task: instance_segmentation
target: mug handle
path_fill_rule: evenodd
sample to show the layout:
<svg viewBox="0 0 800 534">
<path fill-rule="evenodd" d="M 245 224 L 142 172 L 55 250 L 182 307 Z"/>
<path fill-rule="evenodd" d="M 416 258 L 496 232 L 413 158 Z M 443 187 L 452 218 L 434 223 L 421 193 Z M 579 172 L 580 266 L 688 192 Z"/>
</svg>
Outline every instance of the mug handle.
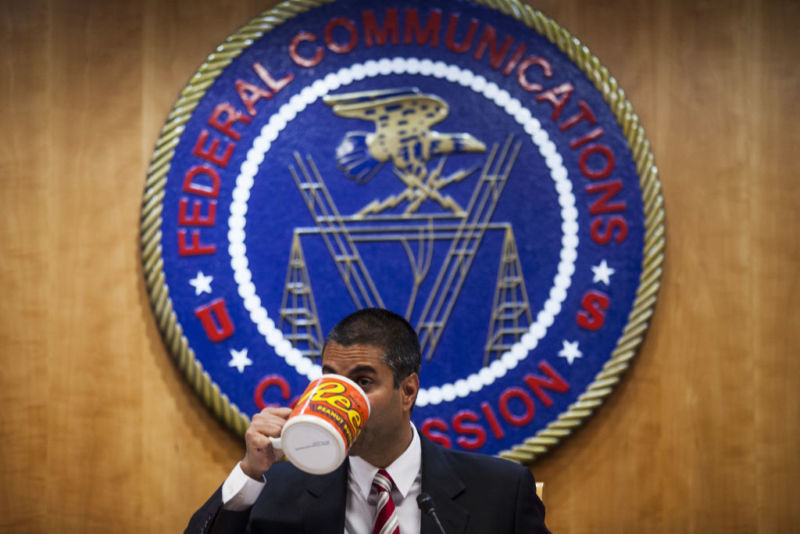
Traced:
<svg viewBox="0 0 800 534">
<path fill-rule="evenodd" d="M 272 445 L 275 449 L 282 450 L 281 439 L 281 437 L 276 437 L 278 438 L 273 437 L 269 437 L 269 441 L 270 440 Z"/>
</svg>

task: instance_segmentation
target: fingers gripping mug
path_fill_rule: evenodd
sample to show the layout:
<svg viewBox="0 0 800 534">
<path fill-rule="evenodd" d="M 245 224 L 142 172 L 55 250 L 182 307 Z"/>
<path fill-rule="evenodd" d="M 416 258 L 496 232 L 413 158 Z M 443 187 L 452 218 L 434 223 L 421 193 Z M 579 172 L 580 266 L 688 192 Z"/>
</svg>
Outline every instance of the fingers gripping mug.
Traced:
<svg viewBox="0 0 800 534">
<path fill-rule="evenodd" d="M 363 428 L 370 414 L 370 406 L 367 396 L 359 386 L 349 379 L 341 375 L 327 374 L 311 382 L 297 403 L 284 426 L 280 438 L 270 438 L 274 447 L 282 450 L 292 464 L 304 471 L 314 474 L 324 474 L 332 472 L 341 465 Z"/>
</svg>

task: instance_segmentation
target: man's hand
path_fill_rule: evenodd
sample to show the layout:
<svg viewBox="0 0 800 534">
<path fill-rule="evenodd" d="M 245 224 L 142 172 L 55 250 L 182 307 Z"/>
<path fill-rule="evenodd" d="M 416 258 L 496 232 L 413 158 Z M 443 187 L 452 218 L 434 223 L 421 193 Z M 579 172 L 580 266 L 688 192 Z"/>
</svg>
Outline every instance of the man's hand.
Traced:
<svg viewBox="0 0 800 534">
<path fill-rule="evenodd" d="M 284 407 L 267 407 L 253 417 L 250 425 L 245 435 L 246 449 L 245 457 L 241 462 L 242 471 L 252 478 L 260 481 L 263 475 L 274 463 L 282 458 L 283 453 L 273 447 L 269 437 L 278 437 L 292 409 Z"/>
</svg>

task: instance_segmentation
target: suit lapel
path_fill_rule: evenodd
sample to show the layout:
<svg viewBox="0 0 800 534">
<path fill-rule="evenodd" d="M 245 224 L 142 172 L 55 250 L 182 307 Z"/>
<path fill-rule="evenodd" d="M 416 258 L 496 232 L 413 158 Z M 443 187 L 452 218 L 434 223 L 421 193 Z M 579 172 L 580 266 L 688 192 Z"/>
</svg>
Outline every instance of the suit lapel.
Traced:
<svg viewBox="0 0 800 534">
<path fill-rule="evenodd" d="M 437 513 L 447 534 L 461 534 L 465 532 L 470 512 L 454 500 L 466 490 L 465 485 L 450 462 L 445 449 L 434 444 L 420 433 L 422 453 L 422 490 L 431 496 Z M 315 512 L 306 514 L 303 521 L 304 531 L 309 533 L 328 532 L 343 532 L 345 519 L 348 469 L 349 463 L 347 459 L 337 470 L 330 474 L 318 476 L 309 476 L 304 495 L 302 496 L 304 509 Z M 421 534 L 440 534 L 431 518 L 423 513 L 421 520 Z"/>
<path fill-rule="evenodd" d="M 464 532 L 469 518 L 469 511 L 457 503 L 455 499 L 465 491 L 465 485 L 451 464 L 444 449 L 437 446 L 420 433 L 422 449 L 422 491 L 430 495 L 434 504 L 436 512 L 448 534 L 460 534 Z M 430 517 L 423 513 L 421 521 L 421 534 L 440 534 L 434 522 Z"/>
<path fill-rule="evenodd" d="M 347 460 L 335 471 L 326 475 L 311 476 L 306 486 L 306 492 L 304 496 L 306 500 L 305 510 L 309 511 L 304 518 L 304 531 L 309 533 L 330 532 L 343 532 L 344 528 L 346 504 L 347 487 L 348 461 Z"/>
</svg>

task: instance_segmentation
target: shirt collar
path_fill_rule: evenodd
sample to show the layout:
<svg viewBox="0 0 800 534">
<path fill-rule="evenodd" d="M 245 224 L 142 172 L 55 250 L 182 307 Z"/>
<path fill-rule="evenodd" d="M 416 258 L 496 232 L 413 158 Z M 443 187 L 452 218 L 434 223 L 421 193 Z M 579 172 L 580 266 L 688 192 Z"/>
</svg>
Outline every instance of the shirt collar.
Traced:
<svg viewBox="0 0 800 534">
<path fill-rule="evenodd" d="M 421 448 L 420 439 L 414 426 L 412 423 L 412 441 L 404 452 L 390 465 L 386 469 L 403 499 L 407 495 L 421 468 Z M 360 457 L 353 457 L 349 458 L 349 475 L 356 483 L 365 500 L 367 499 L 371 491 L 373 480 L 379 468 L 372 465 Z"/>
</svg>

